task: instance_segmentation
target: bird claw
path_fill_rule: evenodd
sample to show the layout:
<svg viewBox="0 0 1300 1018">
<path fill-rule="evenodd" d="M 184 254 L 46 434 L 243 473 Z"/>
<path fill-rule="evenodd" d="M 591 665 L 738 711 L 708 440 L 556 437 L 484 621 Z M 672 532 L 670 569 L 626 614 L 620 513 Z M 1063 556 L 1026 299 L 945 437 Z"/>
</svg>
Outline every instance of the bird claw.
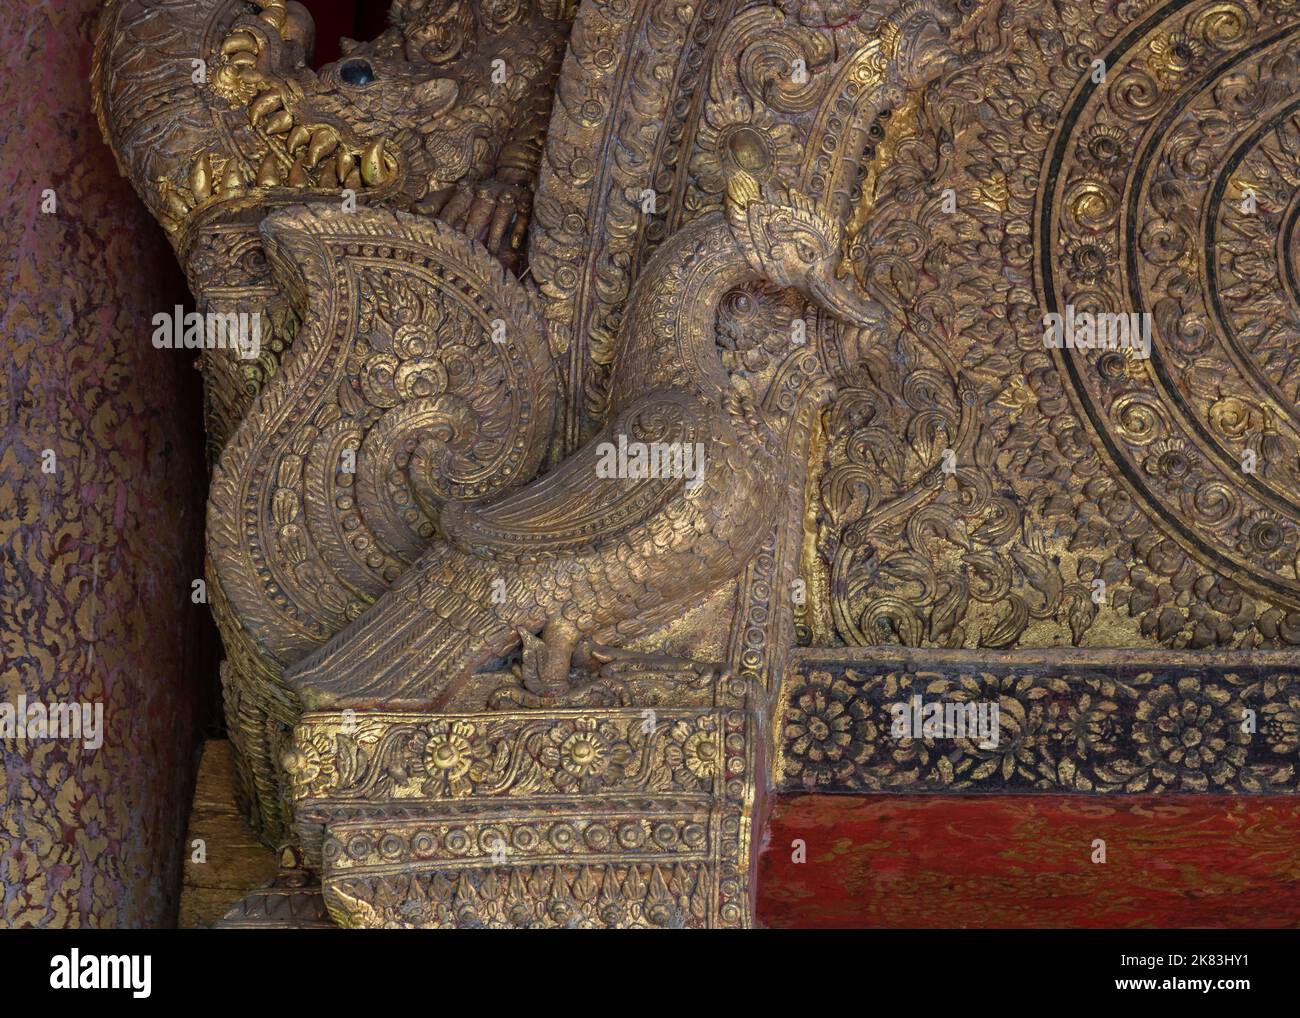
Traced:
<svg viewBox="0 0 1300 1018">
<path fill-rule="evenodd" d="M 540 697 L 556 698 L 570 690 L 569 676 L 574 650 L 579 638 L 576 628 L 564 621 L 556 619 L 549 622 L 543 627 L 540 637 L 523 628 L 519 630 L 522 646 L 521 677 L 526 690 Z"/>
</svg>

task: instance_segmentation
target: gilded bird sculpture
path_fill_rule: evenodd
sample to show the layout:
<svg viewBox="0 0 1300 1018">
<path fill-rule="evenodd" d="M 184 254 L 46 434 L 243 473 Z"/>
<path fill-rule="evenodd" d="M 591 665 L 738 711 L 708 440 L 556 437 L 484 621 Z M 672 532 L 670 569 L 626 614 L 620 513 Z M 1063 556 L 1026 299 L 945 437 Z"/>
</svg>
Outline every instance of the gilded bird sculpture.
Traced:
<svg viewBox="0 0 1300 1018">
<path fill-rule="evenodd" d="M 838 275 L 842 225 L 804 195 L 776 186 L 765 196 L 753 178 L 741 172 L 729 181 L 726 210 L 702 217 L 674 235 L 651 259 L 631 295 L 618 345 L 609 422 L 603 431 L 544 477 L 491 504 L 455 503 L 441 511 L 441 537 L 366 613 L 288 671 L 285 678 L 308 706 L 436 706 L 470 674 L 524 642 L 525 683 L 536 693 L 555 696 L 567 688 L 574 652 L 582 641 L 617 644 L 640 634 L 667 610 L 681 610 L 736 575 L 756 551 L 771 492 L 780 486 L 780 425 L 756 405 L 742 372 L 727 369 L 715 338 L 715 312 L 725 294 L 756 279 L 795 289 L 847 323 L 864 326 L 880 320 L 879 310 Z M 312 232 L 329 213 L 287 213 L 270 217 L 265 228 L 284 261 L 310 257 Z M 627 445 L 672 452 L 669 469 L 601 471 L 601 459 Z"/>
</svg>

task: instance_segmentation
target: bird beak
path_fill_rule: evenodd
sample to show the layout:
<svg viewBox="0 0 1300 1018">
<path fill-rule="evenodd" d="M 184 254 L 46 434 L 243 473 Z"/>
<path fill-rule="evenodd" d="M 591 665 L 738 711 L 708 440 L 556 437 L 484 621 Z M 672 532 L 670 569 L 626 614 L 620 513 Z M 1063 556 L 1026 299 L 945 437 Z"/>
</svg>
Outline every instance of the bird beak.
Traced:
<svg viewBox="0 0 1300 1018">
<path fill-rule="evenodd" d="M 845 323 L 870 329 L 878 324 L 881 312 L 877 305 L 855 289 L 833 277 L 813 276 L 808 281 L 809 294 L 818 304 Z"/>
</svg>

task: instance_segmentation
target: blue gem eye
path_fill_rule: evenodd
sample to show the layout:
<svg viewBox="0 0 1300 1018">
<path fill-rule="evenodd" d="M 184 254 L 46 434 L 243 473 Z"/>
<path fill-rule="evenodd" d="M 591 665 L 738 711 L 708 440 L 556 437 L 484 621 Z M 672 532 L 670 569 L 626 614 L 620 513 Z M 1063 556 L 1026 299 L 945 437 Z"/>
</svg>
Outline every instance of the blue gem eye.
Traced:
<svg viewBox="0 0 1300 1018">
<path fill-rule="evenodd" d="M 342 66 L 340 70 L 340 77 L 345 83 L 360 87 L 366 86 L 375 80 L 375 75 L 370 65 L 364 61 L 350 61 Z"/>
</svg>

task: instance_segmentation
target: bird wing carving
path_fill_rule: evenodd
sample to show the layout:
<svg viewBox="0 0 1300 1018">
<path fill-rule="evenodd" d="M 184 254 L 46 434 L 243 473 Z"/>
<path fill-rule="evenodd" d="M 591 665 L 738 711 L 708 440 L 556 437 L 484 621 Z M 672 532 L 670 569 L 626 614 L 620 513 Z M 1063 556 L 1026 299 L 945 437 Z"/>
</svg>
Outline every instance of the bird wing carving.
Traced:
<svg viewBox="0 0 1300 1018">
<path fill-rule="evenodd" d="M 448 543 L 435 543 L 366 614 L 287 672 L 286 680 L 308 706 L 436 706 L 474 671 L 518 646 L 522 632 L 548 634 L 558 625 L 571 641 L 554 659 L 562 677 L 568 674 L 568 653 L 578 637 L 626 636 L 666 603 L 678 603 L 732 577 L 752 553 L 760 535 L 773 465 L 763 448 L 744 447 L 727 413 L 687 394 L 665 390 L 646 394 L 561 467 L 490 507 L 448 507 Z M 692 476 L 652 477 L 600 476 L 601 461 L 620 446 L 619 435 L 646 445 L 698 446 L 692 455 L 707 455 L 706 467 Z"/>
<path fill-rule="evenodd" d="M 459 504 L 446 506 L 440 523 L 447 538 L 466 549 L 522 561 L 585 548 L 596 548 L 646 522 L 676 497 L 682 497 L 689 480 L 683 477 L 686 469 L 702 471 L 705 439 L 711 438 L 700 419 L 701 407 L 663 392 L 646 396 L 617 418 L 598 436 L 534 483 L 496 503 L 484 505 Z"/>
<path fill-rule="evenodd" d="M 395 212 L 310 206 L 276 212 L 263 224 L 264 241 L 274 276 L 301 316 L 302 326 L 284 364 L 255 402 L 218 461 L 209 497 L 209 544 L 214 571 L 222 592 L 244 625 L 259 632 L 263 647 L 282 663 L 295 659 L 341 629 L 405 570 L 434 536 L 438 511 L 448 501 L 488 499 L 528 480 L 539 467 L 550 433 L 557 382 L 531 297 L 482 246 L 441 223 Z"/>
</svg>

